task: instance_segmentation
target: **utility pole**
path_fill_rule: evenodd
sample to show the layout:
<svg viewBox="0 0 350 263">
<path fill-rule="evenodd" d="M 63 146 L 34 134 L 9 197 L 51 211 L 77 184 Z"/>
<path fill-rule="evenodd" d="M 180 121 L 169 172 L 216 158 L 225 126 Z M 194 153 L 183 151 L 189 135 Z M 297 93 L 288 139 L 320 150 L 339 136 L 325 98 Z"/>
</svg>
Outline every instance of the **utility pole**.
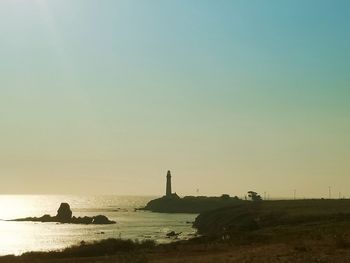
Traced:
<svg viewBox="0 0 350 263">
<path fill-rule="evenodd" d="M 333 198 L 332 197 L 331 192 L 331 186 L 327 187 L 329 188 L 329 199 Z"/>
</svg>

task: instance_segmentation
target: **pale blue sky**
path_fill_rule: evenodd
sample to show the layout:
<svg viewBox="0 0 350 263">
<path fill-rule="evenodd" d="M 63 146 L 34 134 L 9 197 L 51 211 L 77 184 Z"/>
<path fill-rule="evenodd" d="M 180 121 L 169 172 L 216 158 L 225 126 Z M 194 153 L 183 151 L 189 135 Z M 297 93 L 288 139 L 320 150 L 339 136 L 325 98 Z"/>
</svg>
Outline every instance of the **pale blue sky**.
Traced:
<svg viewBox="0 0 350 263">
<path fill-rule="evenodd" d="M 295 187 L 302 196 L 325 196 L 330 184 L 336 193 L 350 194 L 346 187 L 350 182 L 350 125 L 349 121 L 350 77 L 350 1 L 191 1 L 33 0 L 0 0 L 0 189 L 0 193 L 74 193 L 163 194 L 166 170 L 171 169 L 174 175 L 174 189 L 181 194 L 195 194 L 198 187 L 201 194 L 218 194 L 225 193 L 243 195 L 247 190 L 266 191 L 273 196 L 291 196 Z"/>
</svg>

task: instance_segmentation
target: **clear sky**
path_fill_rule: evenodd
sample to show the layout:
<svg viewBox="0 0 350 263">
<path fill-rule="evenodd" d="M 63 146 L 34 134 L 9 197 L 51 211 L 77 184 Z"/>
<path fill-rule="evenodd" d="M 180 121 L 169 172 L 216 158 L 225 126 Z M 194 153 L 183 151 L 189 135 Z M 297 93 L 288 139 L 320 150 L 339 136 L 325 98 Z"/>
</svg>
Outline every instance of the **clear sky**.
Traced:
<svg viewBox="0 0 350 263">
<path fill-rule="evenodd" d="M 167 0 L 120 1 L 114 0 L 0 0 L 0 193 L 31 193 L 162 194 L 165 190 L 165 176 L 168 169 L 173 171 L 173 189 L 180 194 L 214 194 L 224 193 L 242 195 L 250 189 L 273 196 L 292 196 L 295 188 L 299 196 L 328 196 L 328 186 L 332 186 L 334 197 L 340 192 L 350 197 L 350 1 L 294 0 L 243 1 Z"/>
</svg>

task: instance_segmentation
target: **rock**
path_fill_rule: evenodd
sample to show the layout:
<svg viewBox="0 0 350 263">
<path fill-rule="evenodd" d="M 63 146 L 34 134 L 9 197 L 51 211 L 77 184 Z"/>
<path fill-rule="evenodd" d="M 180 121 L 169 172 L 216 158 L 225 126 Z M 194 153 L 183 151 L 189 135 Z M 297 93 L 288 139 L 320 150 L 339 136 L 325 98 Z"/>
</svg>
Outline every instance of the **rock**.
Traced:
<svg viewBox="0 0 350 263">
<path fill-rule="evenodd" d="M 172 232 L 169 232 L 165 235 L 169 237 L 174 236 L 176 235 L 175 231 L 170 231 Z"/>
<path fill-rule="evenodd" d="M 80 218 L 82 217 L 79 217 L 79 223 L 87 224 L 91 224 L 93 222 L 93 218 L 85 216 L 84 217 Z"/>
<path fill-rule="evenodd" d="M 112 224 L 116 222 L 114 221 L 110 221 L 106 216 L 102 215 L 100 215 L 93 217 L 92 225 L 93 224 Z"/>
<path fill-rule="evenodd" d="M 178 236 L 183 232 L 177 233 L 175 231 L 171 231 L 165 235 L 168 237 L 176 237 Z"/>
<path fill-rule="evenodd" d="M 38 219 L 41 219 L 39 220 L 44 222 L 47 221 L 48 222 L 52 220 L 52 218 L 49 214 L 45 214 L 45 215 Z"/>
<path fill-rule="evenodd" d="M 72 217 L 72 212 L 68 203 L 61 203 L 59 208 L 57 212 L 56 218 L 57 218 L 59 222 L 67 222 L 71 221 Z"/>
<path fill-rule="evenodd" d="M 8 221 L 22 221 L 43 222 L 54 222 L 61 223 L 82 224 L 114 224 L 117 222 L 109 220 L 106 216 L 102 215 L 100 215 L 92 217 L 78 217 L 72 216 L 72 212 L 68 203 L 61 203 L 56 216 L 44 215 L 41 217 L 30 217 L 11 220 Z"/>
<path fill-rule="evenodd" d="M 80 224 L 91 224 L 93 220 L 93 218 L 91 217 L 86 217 L 88 216 L 82 217 L 75 217 L 73 216 L 71 220 L 71 223 Z"/>
</svg>

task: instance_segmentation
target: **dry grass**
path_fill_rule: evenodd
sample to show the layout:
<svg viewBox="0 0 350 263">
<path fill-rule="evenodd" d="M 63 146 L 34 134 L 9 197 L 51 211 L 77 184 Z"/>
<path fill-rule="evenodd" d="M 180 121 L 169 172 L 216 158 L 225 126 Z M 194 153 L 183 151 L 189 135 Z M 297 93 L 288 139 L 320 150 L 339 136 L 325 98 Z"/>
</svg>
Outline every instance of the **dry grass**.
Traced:
<svg viewBox="0 0 350 263">
<path fill-rule="evenodd" d="M 280 243 L 264 245 L 235 246 L 223 245 L 219 247 L 213 246 L 211 247 L 200 245 L 201 246 L 191 245 L 187 247 L 178 247 L 178 249 L 173 251 L 166 251 L 162 249 L 158 249 L 144 253 L 127 253 L 111 256 L 97 257 L 59 258 L 36 258 L 38 259 L 13 258 L 8 261 L 0 261 L 8 263 L 19 262 L 24 263 L 28 262 L 39 263 L 43 262 L 56 263 L 85 263 L 89 262 L 102 263 L 196 263 L 242 263 L 246 262 L 253 263 L 276 263 L 291 262 L 296 263 L 325 262 L 344 263 L 350 261 L 350 249 L 338 249 L 333 242 L 329 243 L 310 241 L 304 241 L 301 245 L 297 246 L 291 243 L 290 244 Z"/>
</svg>

